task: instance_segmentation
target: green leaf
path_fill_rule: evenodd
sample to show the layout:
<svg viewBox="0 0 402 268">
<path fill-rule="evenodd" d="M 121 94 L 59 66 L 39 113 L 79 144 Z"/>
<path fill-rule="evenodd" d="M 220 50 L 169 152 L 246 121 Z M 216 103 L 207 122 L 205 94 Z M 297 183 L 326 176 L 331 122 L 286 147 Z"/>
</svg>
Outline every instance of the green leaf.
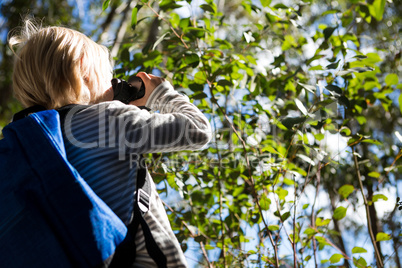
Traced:
<svg viewBox="0 0 402 268">
<path fill-rule="evenodd" d="M 194 68 L 198 67 L 200 60 L 199 56 L 195 53 L 184 54 L 184 63 L 185 63 L 193 68 Z"/>
<path fill-rule="evenodd" d="M 152 50 L 156 50 L 155 49 L 159 43 L 161 43 L 169 33 L 170 32 L 168 32 L 164 34 L 156 40 L 152 48 Z"/>
<path fill-rule="evenodd" d="M 268 147 L 264 147 L 262 150 L 262 152 L 269 152 L 271 153 L 280 155 L 281 154 L 277 151 L 271 146 L 266 146 Z"/>
<path fill-rule="evenodd" d="M 291 185 L 295 185 L 295 181 L 287 178 L 284 178 L 283 181 L 284 184 L 291 186 Z"/>
<path fill-rule="evenodd" d="M 338 100 L 338 101 L 340 104 L 345 106 L 349 108 L 350 106 L 350 102 L 348 98 L 344 96 L 340 96 Z"/>
<path fill-rule="evenodd" d="M 385 82 L 387 86 L 397 85 L 399 83 L 399 79 L 397 74 L 388 74 L 385 79 Z"/>
<path fill-rule="evenodd" d="M 276 231 L 280 229 L 279 226 L 280 225 L 269 225 L 268 228 L 270 231 Z"/>
<path fill-rule="evenodd" d="M 358 60 L 365 59 L 368 57 L 365 55 L 356 55 L 352 58 L 357 58 Z"/>
<path fill-rule="evenodd" d="M 402 93 L 400 94 L 399 95 L 398 99 L 400 111 L 402 114 Z"/>
<path fill-rule="evenodd" d="M 289 129 L 287 128 L 291 128 L 293 125 L 289 127 L 285 126 L 282 122 L 275 118 L 273 118 L 273 122 L 275 126 L 276 126 L 280 129 L 285 130 L 285 131 Z M 287 119 L 285 118 L 282 120 L 284 121 Z"/>
<path fill-rule="evenodd" d="M 377 242 L 382 241 L 386 241 L 391 239 L 391 236 L 388 234 L 381 232 L 379 232 L 378 234 L 377 232 L 376 239 Z"/>
<path fill-rule="evenodd" d="M 381 199 L 387 201 L 388 199 L 385 195 L 381 194 L 375 194 L 374 196 L 373 194 L 372 201 L 375 202 Z"/>
<path fill-rule="evenodd" d="M 278 196 L 280 200 L 285 200 L 285 198 L 288 194 L 288 191 L 284 189 L 281 187 L 279 187 L 279 188 L 275 190 L 275 192 Z"/>
<path fill-rule="evenodd" d="M 269 6 L 271 2 L 271 0 L 260 0 L 262 6 L 265 7 Z"/>
<path fill-rule="evenodd" d="M 329 260 L 330 260 L 331 263 L 337 263 L 342 259 L 345 257 L 341 254 L 337 253 L 336 253 L 332 255 Z"/>
<path fill-rule="evenodd" d="M 211 250 L 215 249 L 215 247 L 211 245 L 207 244 L 204 246 L 206 250 Z"/>
<path fill-rule="evenodd" d="M 312 228 L 307 228 L 303 233 L 309 236 L 309 237 L 316 234 L 318 232 Z"/>
<path fill-rule="evenodd" d="M 282 220 L 280 221 L 284 221 L 290 217 L 290 212 L 286 212 L 281 214 L 280 213 L 278 210 L 274 212 L 274 215 L 279 218 Z"/>
<path fill-rule="evenodd" d="M 329 38 L 333 33 L 335 31 L 336 27 L 328 27 L 324 29 L 324 32 L 323 30 L 325 40 L 329 39 Z"/>
<path fill-rule="evenodd" d="M 306 118 L 305 116 L 300 116 L 298 117 L 284 117 L 286 118 L 282 119 L 282 122 L 281 122 L 285 128 L 286 131 L 286 129 L 290 129 L 295 125 L 303 122 L 307 119 Z M 280 125 L 276 125 L 282 129 Z"/>
<path fill-rule="evenodd" d="M 293 35 L 286 35 L 284 38 L 284 40 L 282 44 L 282 50 L 285 51 L 293 47 L 297 47 L 298 44 L 295 39 Z"/>
<path fill-rule="evenodd" d="M 169 20 L 173 28 L 175 28 L 179 27 L 180 21 L 180 16 L 176 13 L 172 12 L 170 15 L 170 19 Z"/>
<path fill-rule="evenodd" d="M 354 187 L 351 185 L 346 184 L 339 188 L 338 193 L 343 197 L 341 198 L 345 199 L 354 191 Z"/>
<path fill-rule="evenodd" d="M 326 66 L 326 69 L 337 69 L 339 65 L 340 61 L 339 59 L 338 61 L 337 61 L 334 63 L 330 64 Z"/>
<path fill-rule="evenodd" d="M 126 48 L 122 50 L 120 55 L 120 59 L 123 61 L 127 61 L 126 62 L 130 61 L 130 53 L 128 48 Z"/>
<path fill-rule="evenodd" d="M 109 6 L 111 0 L 105 0 L 102 5 L 102 11 L 105 11 Z"/>
<path fill-rule="evenodd" d="M 269 210 L 269 209 L 271 202 L 271 200 L 267 197 L 268 196 L 262 195 L 259 201 L 259 205 L 260 204 L 262 210 Z"/>
<path fill-rule="evenodd" d="M 309 157 L 305 155 L 301 154 L 297 154 L 296 156 L 297 156 L 303 160 L 308 163 L 312 166 L 315 166 L 316 165 L 314 161 Z"/>
<path fill-rule="evenodd" d="M 349 136 L 351 135 L 351 131 L 348 127 L 344 126 L 340 129 L 340 133 L 345 136 Z"/>
<path fill-rule="evenodd" d="M 142 5 L 137 4 L 133 9 L 132 11 L 131 18 L 131 28 L 134 30 L 136 28 L 137 24 L 137 15 L 139 10 L 141 9 Z"/>
<path fill-rule="evenodd" d="M 298 84 L 310 92 L 314 94 L 316 93 L 316 86 L 312 86 L 312 85 L 305 84 L 298 82 Z"/>
<path fill-rule="evenodd" d="M 367 56 L 367 60 L 366 58 L 363 62 L 370 64 L 375 64 L 382 61 L 381 57 L 378 54 L 378 53 L 371 52 L 366 54 Z"/>
<path fill-rule="evenodd" d="M 355 266 L 359 268 L 363 268 L 367 267 L 367 263 L 365 259 L 361 257 L 358 259 L 357 259 L 353 257 L 353 262 Z"/>
<path fill-rule="evenodd" d="M 199 100 L 208 98 L 208 96 L 203 92 L 199 92 L 199 93 L 192 95 L 192 99 Z"/>
<path fill-rule="evenodd" d="M 290 212 L 287 212 L 283 213 L 281 219 L 283 220 L 281 221 L 286 221 L 290 216 Z"/>
<path fill-rule="evenodd" d="M 352 250 L 352 254 L 365 253 L 368 251 L 364 248 L 360 247 L 354 247 Z"/>
<path fill-rule="evenodd" d="M 325 137 L 326 136 L 322 133 L 318 133 L 314 135 L 315 139 L 319 141 L 323 140 Z"/>
<path fill-rule="evenodd" d="M 382 143 L 380 141 L 372 139 L 365 139 L 361 141 L 364 143 L 368 143 L 376 145 L 382 145 Z"/>
<path fill-rule="evenodd" d="M 216 13 L 217 9 L 216 4 L 214 3 L 210 4 L 204 4 L 200 5 L 200 9 L 201 8 L 205 11 L 207 11 L 211 13 Z"/>
<path fill-rule="evenodd" d="M 198 84 L 204 84 L 208 81 L 207 80 L 205 73 L 202 71 L 197 72 L 194 76 L 194 82 Z"/>
<path fill-rule="evenodd" d="M 323 219 L 319 217 L 317 217 L 316 220 L 316 226 L 324 226 L 329 224 L 331 220 L 332 219 Z"/>
<path fill-rule="evenodd" d="M 355 68 L 346 69 L 348 70 L 341 71 L 337 73 L 338 76 L 342 76 L 352 73 L 356 72 L 360 73 L 369 71 L 373 71 L 375 69 L 371 67 L 353 67 Z"/>
<path fill-rule="evenodd" d="M 277 4 L 273 7 L 276 9 L 288 9 L 289 7 L 281 3 L 279 4 Z"/>
<path fill-rule="evenodd" d="M 323 67 L 321 65 L 318 65 L 316 66 L 311 67 L 310 66 L 309 71 L 319 71 L 323 70 Z"/>
<path fill-rule="evenodd" d="M 339 207 L 334 210 L 333 218 L 336 220 L 339 220 L 344 218 L 346 216 L 347 208 L 346 208 L 342 206 Z"/>
<path fill-rule="evenodd" d="M 373 171 L 369 173 L 368 172 L 368 176 L 375 178 L 379 178 L 381 174 L 377 172 Z"/>
<path fill-rule="evenodd" d="M 163 11 L 167 11 L 171 9 L 174 9 L 182 7 L 182 5 L 178 4 L 174 1 L 172 0 L 163 0 L 159 5 L 160 9 L 165 10 Z"/>
<path fill-rule="evenodd" d="M 356 116 L 356 118 L 355 118 L 358 122 L 361 126 L 362 125 L 366 123 L 367 122 L 366 117 L 362 116 Z"/>
<path fill-rule="evenodd" d="M 333 85 L 329 85 L 327 87 L 326 85 L 326 89 L 335 97 L 338 97 L 342 95 L 342 89 L 340 87 Z"/>
<path fill-rule="evenodd" d="M 382 20 L 385 7 L 386 0 L 374 0 L 374 2 L 367 7 L 369 7 L 370 15 L 374 17 L 377 21 L 381 21 Z"/>
<path fill-rule="evenodd" d="M 334 14 L 341 13 L 341 11 L 337 9 L 331 9 L 333 10 L 328 10 L 322 13 L 321 15 L 322 17 L 330 14 Z"/>
<path fill-rule="evenodd" d="M 304 115 L 308 115 L 308 111 L 307 110 L 303 104 L 300 100 L 296 98 L 295 101 L 295 102 L 296 105 L 299 109 Z"/>
</svg>

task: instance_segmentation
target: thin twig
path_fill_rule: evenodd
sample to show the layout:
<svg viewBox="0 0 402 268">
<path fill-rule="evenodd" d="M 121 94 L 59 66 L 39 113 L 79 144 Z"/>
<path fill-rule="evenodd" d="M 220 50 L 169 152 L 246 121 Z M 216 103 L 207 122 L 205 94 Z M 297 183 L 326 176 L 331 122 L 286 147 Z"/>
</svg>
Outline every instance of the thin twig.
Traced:
<svg viewBox="0 0 402 268">
<path fill-rule="evenodd" d="M 293 237 L 293 241 L 287 230 L 284 221 L 282 219 L 282 215 L 280 211 L 280 205 L 278 200 L 274 195 L 274 199 L 277 207 L 277 210 L 280 222 L 281 222 L 281 228 L 283 228 L 288 239 L 292 246 L 293 249 L 295 241 L 294 240 L 295 238 Z M 273 185 L 273 192 L 275 192 L 275 185 Z"/>
<path fill-rule="evenodd" d="M 340 249 L 330 240 L 326 237 L 323 237 L 327 243 L 328 243 L 334 248 L 340 252 L 344 257 L 345 259 L 350 260 L 352 259 L 344 252 Z"/>
<path fill-rule="evenodd" d="M 311 220 L 311 226 L 312 224 L 313 228 L 317 228 L 316 227 L 315 221 L 316 221 L 315 217 L 315 213 L 314 211 L 318 194 L 319 194 L 319 189 L 321 177 L 320 167 L 318 170 L 316 174 L 317 180 L 316 192 L 314 200 L 312 207 Z M 317 258 L 317 245 L 316 241 L 313 236 L 312 242 L 313 244 L 313 251 L 314 255 L 315 267 L 318 267 Z"/>
<path fill-rule="evenodd" d="M 355 152 L 355 148 L 353 146 L 353 156 L 357 177 L 364 202 L 368 227 L 369 234 L 375 251 L 375 257 L 377 261 L 377 266 L 381 268 L 383 267 L 382 259 L 377 246 L 375 238 L 373 233 L 371 220 L 370 217 L 369 206 L 366 197 L 364 193 L 364 189 L 363 185 L 359 168 L 359 165 L 357 160 L 357 156 Z"/>
<path fill-rule="evenodd" d="M 152 1 L 148 1 L 150 2 L 147 2 L 147 5 L 159 19 L 163 20 L 164 22 L 168 24 L 173 33 L 178 37 L 186 49 L 189 49 L 189 47 L 185 42 L 183 39 L 183 37 L 178 34 L 175 30 L 171 23 L 161 16 L 158 12 L 153 9 L 150 3 Z"/>
<path fill-rule="evenodd" d="M 391 171 L 393 166 L 395 165 L 397 160 L 402 157 L 402 149 L 400 149 L 400 150 L 392 163 L 387 169 L 386 173 L 384 177 L 380 179 L 378 184 L 377 187 L 378 188 L 380 184 L 382 184 L 388 175 L 390 171 Z"/>
<path fill-rule="evenodd" d="M 213 268 L 213 266 L 209 259 L 204 246 L 203 242 L 201 242 L 199 243 L 205 259 L 206 259 L 209 268 Z M 191 237 L 196 237 L 197 235 L 193 233 L 191 229 L 185 221 L 181 220 L 182 224 L 187 228 L 190 233 Z M 173 213 L 177 216 L 177 215 L 176 211 L 172 210 L 174 209 L 172 208 L 163 201 L 161 202 Z"/>
<path fill-rule="evenodd" d="M 218 142 L 216 138 L 215 139 L 215 143 L 218 154 L 217 152 L 219 163 L 219 168 L 217 176 L 218 178 L 219 201 L 219 214 L 221 229 L 221 237 L 222 249 L 224 266 L 225 268 L 227 267 L 226 258 L 226 251 L 225 240 L 224 223 L 222 215 L 222 205 L 223 207 L 222 200 L 222 194 L 221 175 L 222 163 L 222 159 L 221 155 L 219 151 Z M 216 129 L 216 124 L 215 120 L 213 120 L 215 129 Z"/>
</svg>

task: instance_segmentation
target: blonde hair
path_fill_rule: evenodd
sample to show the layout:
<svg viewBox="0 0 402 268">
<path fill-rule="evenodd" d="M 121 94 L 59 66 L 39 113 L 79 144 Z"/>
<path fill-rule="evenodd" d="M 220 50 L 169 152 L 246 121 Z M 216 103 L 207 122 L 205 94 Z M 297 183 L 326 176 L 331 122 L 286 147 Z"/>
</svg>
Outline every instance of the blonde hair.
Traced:
<svg viewBox="0 0 402 268">
<path fill-rule="evenodd" d="M 13 89 L 16 97 L 25 107 L 40 105 L 50 109 L 58 108 L 68 104 L 78 103 L 83 104 L 95 103 L 99 101 L 105 87 L 112 77 L 112 66 L 107 48 L 96 43 L 80 32 L 65 27 L 40 27 L 28 19 L 24 21 L 24 26 L 20 32 L 16 34 L 13 32 L 9 34 L 8 42 L 11 49 L 16 56 L 13 75 Z M 13 49 L 16 45 L 17 50 Z"/>
</svg>

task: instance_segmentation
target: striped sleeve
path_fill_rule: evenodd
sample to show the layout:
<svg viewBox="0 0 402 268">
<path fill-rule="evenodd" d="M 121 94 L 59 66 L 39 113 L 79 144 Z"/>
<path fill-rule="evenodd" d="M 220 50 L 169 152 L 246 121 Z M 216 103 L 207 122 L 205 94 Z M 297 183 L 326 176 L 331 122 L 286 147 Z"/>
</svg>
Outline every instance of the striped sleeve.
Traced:
<svg viewBox="0 0 402 268">
<path fill-rule="evenodd" d="M 124 148 L 126 153 L 139 153 L 168 152 L 186 150 L 196 150 L 201 148 L 211 140 L 211 128 L 207 119 L 203 113 L 184 96 L 175 91 L 169 82 L 165 81 L 157 87 L 155 89 L 148 100 L 146 106 L 151 109 L 151 113 L 131 105 L 125 105 L 115 101 L 110 103 L 107 110 L 109 113 L 109 123 L 113 120 L 114 128 L 120 133 L 115 145 L 121 149 Z"/>
</svg>

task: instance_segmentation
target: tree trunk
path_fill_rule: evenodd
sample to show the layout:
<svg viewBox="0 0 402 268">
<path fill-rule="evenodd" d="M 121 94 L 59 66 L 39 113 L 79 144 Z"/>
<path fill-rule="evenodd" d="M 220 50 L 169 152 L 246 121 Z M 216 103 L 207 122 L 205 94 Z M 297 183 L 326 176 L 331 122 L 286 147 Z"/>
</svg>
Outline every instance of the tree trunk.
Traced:
<svg viewBox="0 0 402 268">
<path fill-rule="evenodd" d="M 123 41 L 125 34 L 130 18 L 127 16 L 134 6 L 133 7 L 133 2 L 130 1 L 124 9 L 122 13 L 122 17 L 120 21 L 120 23 L 115 40 L 114 42 L 110 53 L 112 58 L 115 58 L 117 55 L 120 47 Z"/>
</svg>

